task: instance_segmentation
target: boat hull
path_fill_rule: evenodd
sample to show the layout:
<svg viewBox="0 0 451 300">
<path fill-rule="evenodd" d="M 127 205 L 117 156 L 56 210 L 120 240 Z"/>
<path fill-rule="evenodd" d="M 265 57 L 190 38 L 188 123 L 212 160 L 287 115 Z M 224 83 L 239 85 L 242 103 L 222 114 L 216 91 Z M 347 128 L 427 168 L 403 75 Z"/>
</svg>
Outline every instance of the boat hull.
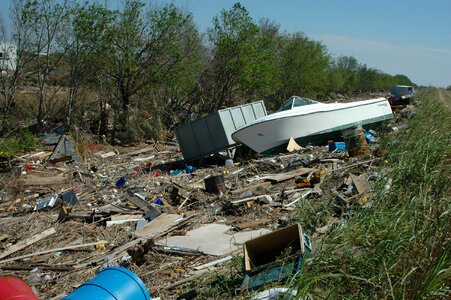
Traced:
<svg viewBox="0 0 451 300">
<path fill-rule="evenodd" d="M 302 106 L 287 113 L 278 113 L 265 117 L 235 131 L 232 135 L 233 139 L 246 145 L 258 153 L 265 152 L 287 143 L 291 137 L 295 138 L 300 144 L 306 144 L 314 138 L 326 138 L 342 130 L 353 126 L 360 125 L 364 126 L 379 123 L 394 117 L 387 99 L 383 98 L 361 101 L 348 104 L 317 104 L 317 107 L 311 106 L 304 110 Z"/>
</svg>

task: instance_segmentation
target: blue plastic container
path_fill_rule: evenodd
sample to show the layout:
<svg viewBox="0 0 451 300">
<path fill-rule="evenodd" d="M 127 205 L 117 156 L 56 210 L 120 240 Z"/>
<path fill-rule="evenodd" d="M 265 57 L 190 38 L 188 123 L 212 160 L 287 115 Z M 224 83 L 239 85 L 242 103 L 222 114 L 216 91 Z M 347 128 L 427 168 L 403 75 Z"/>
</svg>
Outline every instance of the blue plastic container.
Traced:
<svg viewBox="0 0 451 300">
<path fill-rule="evenodd" d="M 126 182 L 126 178 L 125 177 L 121 177 L 116 183 L 117 184 L 115 184 L 117 188 L 119 188 L 123 186 Z"/>
<path fill-rule="evenodd" d="M 185 173 L 185 170 L 177 170 L 170 172 L 171 177 L 172 176 L 175 176 L 182 173 Z"/>
<path fill-rule="evenodd" d="M 186 165 L 186 172 L 187 174 L 191 174 L 195 172 L 195 168 L 192 166 L 188 165 L 187 167 Z"/>
<path fill-rule="evenodd" d="M 347 150 L 346 149 L 346 144 L 343 142 L 332 142 L 328 144 L 329 148 L 329 152 L 333 152 L 335 150 L 339 151 L 338 152 Z"/>
<path fill-rule="evenodd" d="M 139 277 L 128 269 L 120 267 L 110 267 L 103 270 L 95 277 L 91 280 L 83 284 L 72 293 L 65 297 L 64 300 L 87 300 L 91 299 L 102 300 L 150 300 L 150 296 L 146 287 Z"/>
</svg>

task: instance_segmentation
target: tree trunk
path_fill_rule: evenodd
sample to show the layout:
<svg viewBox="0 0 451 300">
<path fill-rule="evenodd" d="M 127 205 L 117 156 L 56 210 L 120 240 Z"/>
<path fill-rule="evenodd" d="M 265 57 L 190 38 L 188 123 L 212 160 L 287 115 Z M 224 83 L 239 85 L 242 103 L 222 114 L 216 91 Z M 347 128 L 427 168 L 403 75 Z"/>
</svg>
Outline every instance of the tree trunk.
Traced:
<svg viewBox="0 0 451 300">
<path fill-rule="evenodd" d="M 68 109 L 67 110 L 66 123 L 69 128 L 71 121 L 72 110 L 75 99 L 76 89 L 75 87 L 71 87 L 69 91 Z"/>
</svg>

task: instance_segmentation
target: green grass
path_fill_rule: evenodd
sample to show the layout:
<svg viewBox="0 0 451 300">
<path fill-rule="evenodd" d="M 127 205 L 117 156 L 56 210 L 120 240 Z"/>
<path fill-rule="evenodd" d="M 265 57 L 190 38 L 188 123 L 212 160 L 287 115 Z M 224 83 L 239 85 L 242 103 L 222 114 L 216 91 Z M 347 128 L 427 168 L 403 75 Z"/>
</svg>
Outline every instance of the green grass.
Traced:
<svg viewBox="0 0 451 300">
<path fill-rule="evenodd" d="M 309 295 L 316 299 L 378 299 L 382 298 L 405 299 L 443 298 L 450 293 L 449 283 L 451 279 L 450 265 L 451 261 L 450 248 L 450 163 L 451 127 L 450 114 L 438 101 L 438 89 L 427 89 L 419 93 L 415 99 L 421 103 L 421 108 L 415 118 L 410 121 L 408 129 L 400 132 L 397 136 L 390 135 L 387 139 L 388 154 L 381 168 L 390 171 L 376 183 L 373 206 L 358 211 L 342 226 L 332 231 L 324 240 L 319 250 L 305 267 L 303 274 L 297 278 L 295 285 L 300 292 L 297 298 L 303 298 Z M 383 188 L 391 177 L 392 185 L 388 191 Z"/>
<path fill-rule="evenodd" d="M 26 130 L 23 130 L 16 133 L 8 135 L 4 137 L 0 138 L 0 155 L 9 159 L 14 157 L 23 151 L 33 148 L 37 147 L 38 143 L 34 135 L 30 132 Z"/>
</svg>

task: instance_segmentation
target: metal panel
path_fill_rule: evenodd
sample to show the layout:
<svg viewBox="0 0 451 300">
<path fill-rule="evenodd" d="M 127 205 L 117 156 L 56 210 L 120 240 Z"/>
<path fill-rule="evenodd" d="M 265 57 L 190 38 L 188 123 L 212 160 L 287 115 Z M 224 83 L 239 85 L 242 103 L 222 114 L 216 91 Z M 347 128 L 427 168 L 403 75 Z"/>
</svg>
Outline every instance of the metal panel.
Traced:
<svg viewBox="0 0 451 300">
<path fill-rule="evenodd" d="M 259 101 L 219 111 L 218 112 L 221 118 L 226 136 L 230 145 L 236 144 L 231 137 L 232 133 L 238 129 L 254 121 L 259 118 L 263 117 L 267 115 L 266 109 L 263 100 Z"/>
<path fill-rule="evenodd" d="M 185 160 L 193 160 L 213 154 L 226 149 L 237 144 L 232 140 L 231 135 L 235 130 L 261 117 L 266 116 L 266 109 L 263 101 L 260 101 L 252 103 L 225 109 L 218 111 L 179 127 L 174 130 L 182 153 Z"/>
<path fill-rule="evenodd" d="M 201 152 L 196 139 L 195 135 L 191 126 L 191 124 L 187 124 L 185 125 L 177 128 L 175 131 L 176 136 L 178 141 L 179 141 L 179 145 L 185 159 L 188 158 L 197 156 Z"/>
</svg>

